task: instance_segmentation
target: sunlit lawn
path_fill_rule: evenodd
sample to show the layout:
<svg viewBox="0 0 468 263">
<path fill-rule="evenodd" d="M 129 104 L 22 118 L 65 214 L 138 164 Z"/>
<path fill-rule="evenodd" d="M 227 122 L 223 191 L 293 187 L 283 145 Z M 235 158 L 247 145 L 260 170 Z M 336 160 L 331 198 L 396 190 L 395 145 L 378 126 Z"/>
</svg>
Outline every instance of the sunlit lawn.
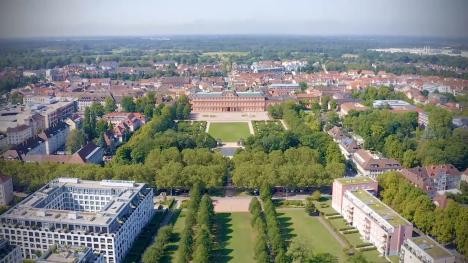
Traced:
<svg viewBox="0 0 468 263">
<path fill-rule="evenodd" d="M 219 242 L 219 248 L 214 252 L 215 256 L 214 262 L 225 262 L 244 263 L 255 262 L 254 257 L 254 247 L 255 235 L 250 223 L 251 217 L 250 213 L 246 212 L 236 212 L 234 213 L 222 213 L 216 214 L 216 225 L 218 230 L 216 235 Z"/>
<path fill-rule="evenodd" d="M 243 138 L 247 138 L 250 134 L 249 128 L 247 122 L 228 122 L 226 123 L 211 123 L 209 129 L 209 133 L 213 138 L 218 139 L 224 142 L 236 142 Z"/>
<path fill-rule="evenodd" d="M 319 221 L 317 217 L 308 216 L 303 209 L 278 209 L 280 223 L 285 231 L 284 230 L 286 238 L 292 239 L 296 237 L 305 241 L 305 242 L 314 253 L 329 253 L 336 256 L 340 262 L 345 262 L 345 256 L 341 246 L 338 242 Z"/>
</svg>

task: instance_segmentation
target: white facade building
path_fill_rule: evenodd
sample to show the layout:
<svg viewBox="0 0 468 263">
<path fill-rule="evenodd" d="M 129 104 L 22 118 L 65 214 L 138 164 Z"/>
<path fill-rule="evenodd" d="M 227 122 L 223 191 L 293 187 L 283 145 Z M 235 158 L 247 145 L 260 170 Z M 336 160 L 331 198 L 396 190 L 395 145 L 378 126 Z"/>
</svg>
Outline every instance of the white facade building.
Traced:
<svg viewBox="0 0 468 263">
<path fill-rule="evenodd" d="M 341 213 L 346 221 L 357 229 L 364 240 L 373 244 L 381 254 L 385 256 L 398 255 L 401 246 L 406 239 L 411 238 L 413 228 L 412 224 L 382 202 L 366 190 L 359 189 L 354 191 L 346 191 L 343 196 Z"/>
<path fill-rule="evenodd" d="M 99 182 L 82 180 L 75 178 L 59 178 L 46 185 L 0 216 L 0 237 L 7 239 L 13 244 L 20 246 L 25 258 L 36 259 L 55 245 L 92 248 L 93 252 L 102 254 L 107 262 L 122 262 L 132 245 L 134 240 L 153 215 L 153 191 L 144 184 L 131 181 L 124 181 L 104 180 Z"/>
<path fill-rule="evenodd" d="M 426 236 L 420 236 L 405 240 L 400 253 L 400 262 L 403 263 L 451 263 L 455 262 L 455 256 L 453 255 L 446 249 L 432 239 Z"/>
<path fill-rule="evenodd" d="M 0 263 L 19 263 L 23 262 L 23 260 L 20 247 L 13 245 L 9 244 L 8 240 L 0 239 Z"/>
</svg>

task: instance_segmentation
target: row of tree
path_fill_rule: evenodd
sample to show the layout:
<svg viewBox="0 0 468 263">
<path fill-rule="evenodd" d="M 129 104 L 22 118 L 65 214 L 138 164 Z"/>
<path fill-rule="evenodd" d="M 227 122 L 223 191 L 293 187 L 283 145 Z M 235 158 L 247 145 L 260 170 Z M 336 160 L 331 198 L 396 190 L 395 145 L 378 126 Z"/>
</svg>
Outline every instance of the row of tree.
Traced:
<svg viewBox="0 0 468 263">
<path fill-rule="evenodd" d="M 173 229 L 172 225 L 168 225 L 162 227 L 158 230 L 156 238 L 153 244 L 146 248 L 142 257 L 142 262 L 145 263 L 149 263 L 160 262 L 164 255 L 166 246 L 170 240 L 172 235 L 172 231 Z"/>
<path fill-rule="evenodd" d="M 277 263 L 284 262 L 288 262 L 288 259 L 286 255 L 286 242 L 281 234 L 280 227 L 275 208 L 271 199 L 270 193 L 271 189 L 265 184 L 262 188 L 261 195 L 263 206 L 263 210 L 259 200 L 257 198 L 253 198 L 249 206 L 249 210 L 252 215 L 252 228 L 256 230 L 257 234 L 255 244 L 255 255 L 257 262 L 273 262 Z"/>
<path fill-rule="evenodd" d="M 449 198 L 446 208 L 436 208 L 427 194 L 411 184 L 398 172 L 389 172 L 379 176 L 379 186 L 383 189 L 380 193 L 383 202 L 390 206 L 410 221 L 423 232 L 432 236 L 438 241 L 444 245 L 451 244 L 456 245 L 458 251 L 468 256 L 468 208 L 457 203 Z"/>
<path fill-rule="evenodd" d="M 190 262 L 201 263 L 210 262 L 210 258 L 212 257 L 213 243 L 213 226 L 214 210 L 211 198 L 206 194 L 201 197 L 201 187 L 197 184 L 195 184 L 190 191 L 190 200 L 187 208 L 184 228 L 181 234 L 181 238 L 179 242 L 179 246 L 176 253 L 176 263 L 183 263 Z"/>
</svg>

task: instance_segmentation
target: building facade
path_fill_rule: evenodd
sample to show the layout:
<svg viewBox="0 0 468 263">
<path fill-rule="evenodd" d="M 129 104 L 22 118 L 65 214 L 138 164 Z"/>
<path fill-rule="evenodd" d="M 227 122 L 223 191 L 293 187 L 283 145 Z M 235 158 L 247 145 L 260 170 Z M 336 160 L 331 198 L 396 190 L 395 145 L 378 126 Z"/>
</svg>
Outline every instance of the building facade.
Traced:
<svg viewBox="0 0 468 263">
<path fill-rule="evenodd" d="M 6 206 L 7 205 L 13 200 L 13 187 L 12 178 L 4 175 L 0 173 L 0 205 Z"/>
<path fill-rule="evenodd" d="M 363 176 L 367 176 L 376 179 L 378 175 L 382 174 L 389 171 L 398 171 L 402 169 L 401 164 L 397 161 L 393 159 L 381 158 L 375 156 L 368 151 L 362 149 L 358 149 L 357 151 L 353 153 L 352 158 L 353 161 L 359 174 Z"/>
<path fill-rule="evenodd" d="M 451 263 L 455 262 L 455 257 L 446 249 L 432 239 L 426 236 L 420 236 L 409 239 L 406 239 L 401 249 L 399 262 L 402 263 Z"/>
<path fill-rule="evenodd" d="M 334 180 L 332 187 L 332 208 L 341 214 L 342 210 L 343 197 L 346 191 L 352 191 L 361 189 L 372 192 L 377 192 L 378 188 L 378 182 L 368 177 L 350 177 L 348 178 L 338 178 Z"/>
<path fill-rule="evenodd" d="M 358 189 L 360 190 L 346 191 L 343 196 L 342 206 L 342 210 L 341 214 L 347 222 L 358 230 L 363 240 L 371 243 L 376 247 L 379 252 L 385 256 L 391 256 L 399 254 L 401 246 L 405 240 L 412 237 L 413 225 L 366 190 Z"/>
<path fill-rule="evenodd" d="M 0 216 L 0 237 L 9 240 L 11 244 L 20 246 L 25 258 L 36 259 L 56 244 L 60 245 L 91 248 L 93 252 L 102 254 L 107 262 L 122 262 L 133 242 L 143 228 L 150 220 L 154 214 L 152 189 L 143 184 L 130 181 L 124 181 L 104 180 L 99 182 L 82 180 L 75 178 L 59 178 L 46 185 Z"/>
<path fill-rule="evenodd" d="M 23 260 L 21 250 L 19 246 L 11 245 L 8 241 L 4 239 L 0 239 L 0 263 L 19 263 L 23 262 Z"/>
<path fill-rule="evenodd" d="M 461 178 L 461 172 L 451 164 L 445 164 L 441 165 L 432 165 L 424 167 L 417 167 L 409 169 L 403 169 L 401 172 L 404 177 L 417 187 L 421 189 L 427 193 L 433 198 L 436 196 L 437 192 L 451 190 L 457 190 L 460 188 Z"/>
<path fill-rule="evenodd" d="M 257 112 L 266 110 L 266 96 L 261 92 L 239 92 L 228 90 L 220 92 L 201 92 L 195 93 L 190 96 L 190 100 L 192 107 L 192 112 L 198 113 L 203 112 Z"/>
</svg>

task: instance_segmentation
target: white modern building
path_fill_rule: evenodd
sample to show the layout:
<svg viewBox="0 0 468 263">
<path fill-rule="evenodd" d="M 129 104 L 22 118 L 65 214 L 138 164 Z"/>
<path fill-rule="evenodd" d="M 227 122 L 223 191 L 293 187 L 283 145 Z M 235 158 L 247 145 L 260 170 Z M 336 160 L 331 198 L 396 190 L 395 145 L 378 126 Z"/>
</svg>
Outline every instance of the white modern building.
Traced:
<svg viewBox="0 0 468 263">
<path fill-rule="evenodd" d="M 58 246 L 54 246 L 42 255 L 39 259 L 34 262 L 39 263 L 104 263 L 105 261 L 103 255 L 98 253 L 94 253 L 92 249 L 88 247 L 76 247 Z"/>
<path fill-rule="evenodd" d="M 455 256 L 453 255 L 445 248 L 432 239 L 426 236 L 420 236 L 405 240 L 402 247 L 400 254 L 400 262 L 403 263 L 451 263 L 455 262 Z"/>
<path fill-rule="evenodd" d="M 75 178 L 59 178 L 49 183 L 0 216 L 0 237 L 9 240 L 11 244 L 21 246 L 24 258 L 37 259 L 55 245 L 59 245 L 71 247 L 87 247 L 92 249 L 94 253 L 102 254 L 107 262 L 122 262 L 132 245 L 134 240 L 153 215 L 153 191 L 144 184 L 131 181 L 124 181 L 104 180 L 99 182 L 95 181 L 82 180 Z"/>
<path fill-rule="evenodd" d="M 23 262 L 23 260 L 20 247 L 13 245 L 9 244 L 8 240 L 0 239 L 0 263 L 19 263 Z"/>
<path fill-rule="evenodd" d="M 348 223 L 357 229 L 364 240 L 373 244 L 382 255 L 387 256 L 398 255 L 400 251 L 401 246 L 405 240 L 412 237 L 412 232 L 413 228 L 412 224 L 382 202 L 377 198 L 367 191 L 362 189 L 351 191 L 346 191 L 343 197 L 341 214 Z"/>
</svg>

